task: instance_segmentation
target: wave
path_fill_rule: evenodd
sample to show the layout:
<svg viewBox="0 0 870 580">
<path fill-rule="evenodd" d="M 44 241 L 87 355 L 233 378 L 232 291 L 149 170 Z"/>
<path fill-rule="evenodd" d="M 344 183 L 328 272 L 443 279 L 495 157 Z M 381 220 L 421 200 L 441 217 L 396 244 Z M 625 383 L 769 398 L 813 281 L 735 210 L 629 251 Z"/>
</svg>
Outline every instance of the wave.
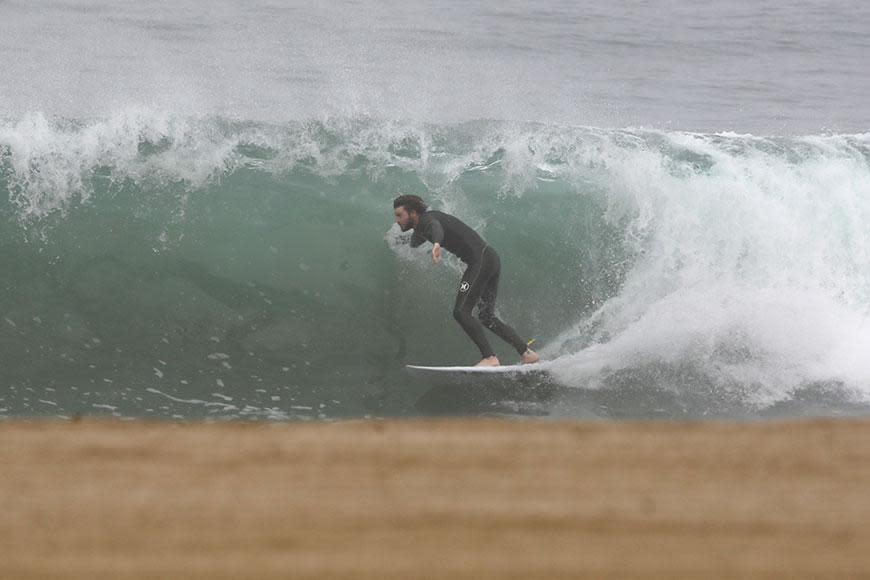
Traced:
<svg viewBox="0 0 870 580">
<path fill-rule="evenodd" d="M 459 263 L 434 269 L 390 227 L 392 197 L 414 191 L 480 230 L 502 255 L 504 269 L 499 308 L 522 333 L 535 336 L 568 392 L 625 393 L 596 412 L 616 417 L 666 405 L 674 415 L 752 414 L 792 401 L 810 389 L 837 392 L 837 401 L 866 402 L 870 393 L 870 235 L 870 135 L 757 136 L 564 126 L 487 120 L 447 125 L 367 118 L 328 118 L 283 124 L 187 117 L 130 108 L 97 120 L 51 119 L 37 113 L 0 123 L 0 212 L 6 281 L 0 338 L 11 358 L 3 382 L 17 389 L 5 401 L 10 413 L 33 413 L 39 408 L 27 389 L 53 389 L 53 401 L 68 412 L 93 412 L 92 404 L 118 406 L 133 415 L 217 412 L 249 408 L 248 415 L 276 416 L 271 397 L 330 416 L 405 412 L 421 387 L 409 387 L 401 367 L 406 362 L 454 364 L 474 360 L 473 346 L 448 317 Z M 234 403 L 181 408 L 182 401 L 214 399 L 215 386 Z M 562 400 L 549 406 L 548 413 L 578 413 L 576 405 Z M 226 359 L 208 358 L 219 346 Z"/>
</svg>

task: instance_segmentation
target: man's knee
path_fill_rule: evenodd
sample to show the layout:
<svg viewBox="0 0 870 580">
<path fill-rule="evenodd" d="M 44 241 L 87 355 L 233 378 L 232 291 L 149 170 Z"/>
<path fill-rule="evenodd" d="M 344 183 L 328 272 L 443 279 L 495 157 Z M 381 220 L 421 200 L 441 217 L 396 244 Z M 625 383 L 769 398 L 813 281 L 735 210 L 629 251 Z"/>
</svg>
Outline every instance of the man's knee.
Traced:
<svg viewBox="0 0 870 580">
<path fill-rule="evenodd" d="M 490 327 L 495 319 L 494 313 L 488 310 L 480 310 L 478 313 L 478 318 L 482 324 L 486 327 Z"/>
<path fill-rule="evenodd" d="M 461 308 L 457 307 L 453 309 L 453 316 L 455 320 L 461 324 L 467 322 L 471 317 L 471 313 Z"/>
</svg>

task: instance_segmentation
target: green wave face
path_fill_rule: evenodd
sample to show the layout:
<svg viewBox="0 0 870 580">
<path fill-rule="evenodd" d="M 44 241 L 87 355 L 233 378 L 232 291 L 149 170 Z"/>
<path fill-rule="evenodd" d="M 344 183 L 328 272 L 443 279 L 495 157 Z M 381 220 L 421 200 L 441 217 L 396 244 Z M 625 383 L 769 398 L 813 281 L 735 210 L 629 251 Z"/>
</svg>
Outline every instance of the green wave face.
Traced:
<svg viewBox="0 0 870 580">
<path fill-rule="evenodd" d="M 451 310 L 462 267 L 454 258 L 433 267 L 425 247 L 412 251 L 392 221 L 392 198 L 401 193 L 416 193 L 475 227 L 502 256 L 499 314 L 556 361 L 555 375 L 566 396 L 537 410 L 546 414 L 648 416 L 661 407 L 668 416 L 747 414 L 791 404 L 799 393 L 835 390 L 842 405 L 863 404 L 870 380 L 859 353 L 870 341 L 870 238 L 866 227 L 870 213 L 870 141 L 864 135 L 771 138 L 531 125 L 489 121 L 439 126 L 366 119 L 343 119 L 281 125 L 172 117 L 129 111 L 104 120 L 64 121 L 34 115 L 0 124 L 0 315 L 2 415 L 118 414 L 123 416 L 293 418 L 407 414 L 428 386 L 410 382 L 404 364 L 472 364 L 478 353 L 452 319 Z M 493 340 L 504 362 L 515 359 L 510 348 Z"/>
</svg>

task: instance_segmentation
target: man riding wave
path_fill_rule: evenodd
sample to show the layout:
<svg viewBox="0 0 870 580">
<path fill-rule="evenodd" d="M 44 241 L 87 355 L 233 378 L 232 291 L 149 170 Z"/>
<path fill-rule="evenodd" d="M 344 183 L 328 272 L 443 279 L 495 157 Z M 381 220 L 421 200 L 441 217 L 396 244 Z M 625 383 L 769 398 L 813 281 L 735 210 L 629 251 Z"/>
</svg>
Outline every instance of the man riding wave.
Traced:
<svg viewBox="0 0 870 580">
<path fill-rule="evenodd" d="M 500 272 L 500 262 L 498 254 L 478 233 L 454 216 L 441 212 L 428 209 L 424 201 L 416 195 L 402 195 L 393 200 L 395 221 L 403 232 L 412 230 L 411 247 L 418 247 L 427 241 L 433 244 L 431 255 L 434 264 L 440 262 L 442 248 L 454 254 L 467 265 L 459 286 L 453 313 L 454 317 L 479 349 L 482 357 L 476 366 L 499 366 L 500 363 L 484 333 L 484 326 L 516 349 L 523 364 L 537 363 L 540 358 L 515 331 L 496 316 L 495 309 Z M 478 306 L 478 320 L 472 316 L 472 310 Z"/>
</svg>

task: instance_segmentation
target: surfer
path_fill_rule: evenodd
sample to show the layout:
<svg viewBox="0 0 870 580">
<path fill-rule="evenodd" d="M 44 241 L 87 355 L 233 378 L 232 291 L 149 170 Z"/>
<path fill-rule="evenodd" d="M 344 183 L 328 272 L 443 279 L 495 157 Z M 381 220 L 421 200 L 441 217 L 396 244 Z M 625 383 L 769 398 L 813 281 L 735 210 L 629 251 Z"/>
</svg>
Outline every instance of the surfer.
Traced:
<svg viewBox="0 0 870 580">
<path fill-rule="evenodd" d="M 515 348 L 520 355 L 523 364 L 537 363 L 540 358 L 517 333 L 496 316 L 495 308 L 500 272 L 500 261 L 497 253 L 477 232 L 454 216 L 441 212 L 428 209 L 424 201 L 416 195 L 402 195 L 393 200 L 395 221 L 403 232 L 413 229 L 410 245 L 417 248 L 426 241 L 432 242 L 431 260 L 435 264 L 440 263 L 442 247 L 457 256 L 467 266 L 460 283 L 453 312 L 453 316 L 480 350 L 482 358 L 475 366 L 500 366 L 499 362 L 483 331 L 484 326 Z M 471 315 L 474 306 L 478 307 L 478 320 Z"/>
</svg>

